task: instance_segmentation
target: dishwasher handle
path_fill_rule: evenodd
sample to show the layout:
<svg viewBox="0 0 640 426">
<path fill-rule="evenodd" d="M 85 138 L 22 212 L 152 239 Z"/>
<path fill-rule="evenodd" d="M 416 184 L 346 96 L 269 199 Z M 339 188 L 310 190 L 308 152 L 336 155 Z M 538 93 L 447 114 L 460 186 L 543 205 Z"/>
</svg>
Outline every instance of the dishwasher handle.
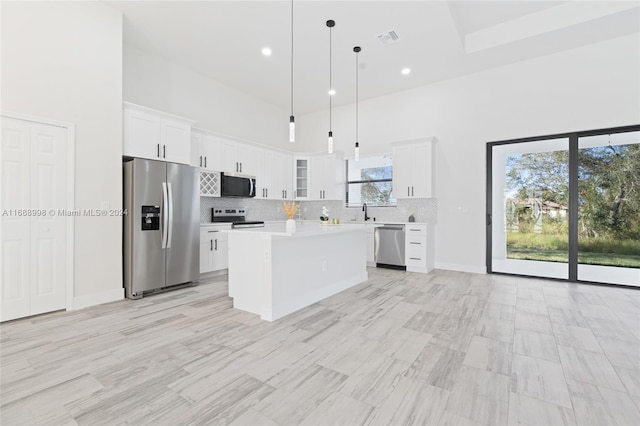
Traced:
<svg viewBox="0 0 640 426">
<path fill-rule="evenodd" d="M 396 225 L 398 226 L 390 225 L 386 225 L 378 227 L 375 229 L 387 230 L 405 231 L 405 227 L 402 225 Z"/>
</svg>

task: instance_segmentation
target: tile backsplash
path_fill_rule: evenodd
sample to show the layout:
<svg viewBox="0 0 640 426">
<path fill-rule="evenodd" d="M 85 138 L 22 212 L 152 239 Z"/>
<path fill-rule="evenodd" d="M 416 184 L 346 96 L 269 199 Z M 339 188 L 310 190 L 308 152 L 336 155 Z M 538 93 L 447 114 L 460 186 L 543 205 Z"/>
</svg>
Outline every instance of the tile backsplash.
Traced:
<svg viewBox="0 0 640 426">
<path fill-rule="evenodd" d="M 201 197 L 200 210 L 201 223 L 211 222 L 211 208 L 216 207 L 228 208 L 235 207 L 242 207 L 247 209 L 247 220 L 262 220 L 266 221 L 285 220 L 287 215 L 281 209 L 282 201 L 274 200 L 265 200 L 246 198 L 223 198 Z M 406 222 L 412 213 L 417 222 L 437 223 L 437 200 L 433 198 L 399 200 L 396 207 L 368 207 L 368 215 L 380 222 Z M 338 218 L 343 223 L 354 219 L 361 221 L 365 218 L 361 208 L 346 208 L 343 201 L 301 201 L 301 208 L 297 216 L 298 219 L 319 220 L 324 205 L 330 209 L 330 218 Z"/>
</svg>

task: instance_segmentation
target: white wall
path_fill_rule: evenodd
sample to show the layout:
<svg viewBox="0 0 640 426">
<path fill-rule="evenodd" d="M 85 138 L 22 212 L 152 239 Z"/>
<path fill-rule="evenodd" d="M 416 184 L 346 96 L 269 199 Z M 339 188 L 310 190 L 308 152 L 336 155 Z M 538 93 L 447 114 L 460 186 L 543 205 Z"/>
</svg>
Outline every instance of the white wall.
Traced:
<svg viewBox="0 0 640 426">
<path fill-rule="evenodd" d="M 96 2 L 2 2 L 2 110 L 75 124 L 76 134 L 75 171 L 75 206 L 80 209 L 117 208 L 122 205 L 121 159 L 122 153 L 122 16 L 116 10 Z M 77 306 L 98 303 L 123 297 L 122 279 L 121 232 L 122 219 L 118 217 L 78 217 L 75 221 L 75 297 Z"/>
<path fill-rule="evenodd" d="M 288 143 L 288 125 L 289 113 L 285 111 L 188 69 L 170 62 L 160 57 L 140 50 L 128 45 L 124 45 L 124 100 L 182 116 L 197 121 L 195 126 L 244 139 L 290 150 Z"/>
<path fill-rule="evenodd" d="M 436 147 L 436 196 L 438 200 L 438 219 L 436 229 L 436 268 L 485 272 L 485 158 L 486 142 L 572 131 L 636 124 L 640 123 L 640 55 L 639 36 L 635 34 L 606 42 L 514 64 L 447 81 L 361 102 L 359 120 L 361 155 L 390 151 L 388 142 L 434 136 L 439 140 Z M 299 150 L 312 152 L 326 149 L 327 112 L 323 111 L 300 117 L 297 128 L 300 143 L 296 145 Z M 335 138 L 335 148 L 352 155 L 354 139 L 354 105 L 334 109 L 333 127 Z"/>
</svg>

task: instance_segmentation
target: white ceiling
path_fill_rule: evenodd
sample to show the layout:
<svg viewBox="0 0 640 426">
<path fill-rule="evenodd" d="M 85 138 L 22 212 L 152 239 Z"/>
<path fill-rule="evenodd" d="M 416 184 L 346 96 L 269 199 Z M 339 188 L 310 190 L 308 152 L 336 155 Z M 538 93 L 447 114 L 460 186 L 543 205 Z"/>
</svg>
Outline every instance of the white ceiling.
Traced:
<svg viewBox="0 0 640 426">
<path fill-rule="evenodd" d="M 379 96 L 531 58 L 606 40 L 640 31 L 640 4 L 638 0 L 618 1 L 321 1 L 295 0 L 294 7 L 294 83 L 294 113 L 298 115 L 328 108 L 329 31 L 325 24 L 329 18 L 337 21 L 333 31 L 333 77 L 335 90 L 334 105 L 352 103 L 355 98 L 355 57 L 352 46 L 360 45 L 360 100 Z M 286 110 L 290 109 L 290 85 L 291 1 L 230 1 L 130 1 L 109 3 L 124 13 L 124 40 L 127 44 L 158 55 Z M 401 39 L 393 45 L 383 46 L 377 41 L 377 34 L 394 29 Z M 267 45 L 274 51 L 271 57 L 264 57 L 260 51 Z M 400 74 L 402 67 L 409 67 L 413 70 L 407 77 Z"/>
</svg>

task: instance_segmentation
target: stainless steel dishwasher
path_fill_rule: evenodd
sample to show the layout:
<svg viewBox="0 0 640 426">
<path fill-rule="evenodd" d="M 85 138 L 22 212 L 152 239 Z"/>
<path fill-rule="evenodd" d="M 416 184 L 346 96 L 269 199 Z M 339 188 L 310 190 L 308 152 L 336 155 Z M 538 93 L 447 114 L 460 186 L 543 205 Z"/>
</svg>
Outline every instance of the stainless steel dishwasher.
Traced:
<svg viewBox="0 0 640 426">
<path fill-rule="evenodd" d="M 376 266 L 389 268 L 406 270 L 405 261 L 405 225 L 385 225 L 375 228 L 375 251 L 374 251 Z"/>
</svg>

